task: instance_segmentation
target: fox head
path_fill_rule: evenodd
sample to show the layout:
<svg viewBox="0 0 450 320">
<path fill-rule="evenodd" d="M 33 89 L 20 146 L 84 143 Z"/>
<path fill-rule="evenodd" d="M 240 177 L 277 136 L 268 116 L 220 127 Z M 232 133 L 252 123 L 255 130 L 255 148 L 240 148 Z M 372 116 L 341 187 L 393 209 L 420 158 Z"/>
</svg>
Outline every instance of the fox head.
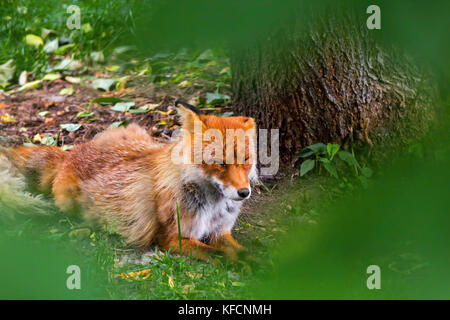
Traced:
<svg viewBox="0 0 450 320">
<path fill-rule="evenodd" d="M 256 164 L 256 124 L 252 118 L 244 117 L 219 117 L 212 115 L 204 115 L 196 108 L 183 102 L 177 102 L 176 105 L 182 118 L 184 158 L 189 163 L 190 169 L 188 174 L 206 179 L 215 184 L 227 198 L 237 201 L 247 199 L 251 193 L 250 181 L 257 179 Z"/>
</svg>

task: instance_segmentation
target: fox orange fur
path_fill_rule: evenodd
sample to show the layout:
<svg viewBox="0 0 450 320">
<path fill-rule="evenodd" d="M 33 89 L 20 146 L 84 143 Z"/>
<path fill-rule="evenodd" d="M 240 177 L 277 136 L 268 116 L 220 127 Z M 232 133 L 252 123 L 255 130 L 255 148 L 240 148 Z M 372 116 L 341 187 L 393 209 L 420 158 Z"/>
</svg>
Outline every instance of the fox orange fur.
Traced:
<svg viewBox="0 0 450 320">
<path fill-rule="evenodd" d="M 183 135 L 177 140 L 164 144 L 156 142 L 145 130 L 136 125 L 108 130 L 92 140 L 76 146 L 73 150 L 64 152 L 59 147 L 31 147 L 23 146 L 7 150 L 7 156 L 15 166 L 26 178 L 32 188 L 41 193 L 52 194 L 57 207 L 69 214 L 80 214 L 89 221 L 114 225 L 130 244 L 140 247 L 147 247 L 154 243 L 164 250 L 172 248 L 174 252 L 180 253 L 176 206 L 178 202 L 180 212 L 182 243 L 182 254 L 192 254 L 201 259 L 207 259 L 210 252 L 219 251 L 232 258 L 244 248 L 232 237 L 231 231 L 239 213 L 242 201 L 250 196 L 250 180 L 257 178 L 255 161 L 256 151 L 246 142 L 245 163 L 222 164 L 218 163 L 177 164 L 172 161 L 171 155 L 175 146 L 184 150 L 192 150 L 194 121 L 200 122 L 203 132 L 208 129 L 215 129 L 226 135 L 226 129 L 255 129 L 255 122 L 249 117 L 221 117 L 199 114 L 193 107 L 179 102 L 178 108 L 182 115 Z M 256 139 L 254 132 L 249 139 Z M 236 150 L 235 142 L 230 147 Z M 227 144 L 223 148 L 226 155 Z M 202 148 L 208 144 L 203 143 Z"/>
</svg>

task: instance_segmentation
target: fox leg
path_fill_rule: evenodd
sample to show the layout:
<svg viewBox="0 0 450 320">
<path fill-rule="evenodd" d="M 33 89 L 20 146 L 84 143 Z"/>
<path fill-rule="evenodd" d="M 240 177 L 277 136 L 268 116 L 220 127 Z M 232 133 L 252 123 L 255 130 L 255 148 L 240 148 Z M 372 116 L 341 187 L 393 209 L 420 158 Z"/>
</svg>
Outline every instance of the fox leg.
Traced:
<svg viewBox="0 0 450 320">
<path fill-rule="evenodd" d="M 185 238 L 181 240 L 181 250 L 182 250 L 181 254 L 187 256 L 192 256 L 199 259 L 204 260 L 208 260 L 211 254 L 217 251 L 217 249 L 210 245 L 204 243 L 195 239 Z M 173 248 L 172 252 L 180 253 L 179 243 L 179 239 L 175 238 L 165 241 L 160 245 L 163 250 L 168 250 Z"/>
<path fill-rule="evenodd" d="M 63 172 L 57 175 L 55 179 L 52 187 L 52 191 L 54 198 L 56 206 L 65 213 L 71 215 L 76 215 L 80 212 L 81 208 L 80 204 L 78 200 L 80 193 L 80 189 L 78 183 L 79 182 L 76 176 Z"/>
<path fill-rule="evenodd" d="M 233 260 L 237 259 L 239 253 L 247 250 L 247 249 L 238 243 L 231 234 L 231 232 L 226 232 L 211 242 L 211 245 L 216 248 L 220 251 L 224 252 L 226 256 Z"/>
</svg>

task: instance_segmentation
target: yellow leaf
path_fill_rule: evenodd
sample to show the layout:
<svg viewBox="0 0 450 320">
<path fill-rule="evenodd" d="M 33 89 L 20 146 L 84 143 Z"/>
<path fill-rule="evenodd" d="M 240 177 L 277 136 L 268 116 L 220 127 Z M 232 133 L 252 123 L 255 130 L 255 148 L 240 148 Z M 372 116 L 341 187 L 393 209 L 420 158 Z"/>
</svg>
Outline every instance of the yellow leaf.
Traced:
<svg viewBox="0 0 450 320">
<path fill-rule="evenodd" d="M 170 276 L 168 276 L 168 284 L 170 288 L 173 288 L 174 286 L 174 282 L 172 277 Z"/>
<path fill-rule="evenodd" d="M 25 38 L 25 42 L 29 45 L 34 47 L 37 48 L 40 46 L 43 46 L 44 43 L 41 37 L 38 36 L 33 34 L 27 34 Z"/>
<path fill-rule="evenodd" d="M 33 137 L 33 142 L 39 142 L 43 139 L 42 138 L 39 133 L 37 134 Z"/>
<path fill-rule="evenodd" d="M 145 275 L 150 273 L 150 269 L 145 269 L 140 272 L 142 273 L 140 274 Z"/>
<path fill-rule="evenodd" d="M 149 278 L 150 276 L 150 274 L 146 275 L 144 278 L 143 276 L 143 280 L 145 280 Z"/>
<path fill-rule="evenodd" d="M 184 285 L 183 288 L 183 292 L 187 293 L 188 292 L 192 290 L 193 289 L 193 285 Z"/>
<path fill-rule="evenodd" d="M 186 80 L 185 80 L 178 84 L 179 87 L 184 88 L 189 86 L 190 85 L 190 81 Z"/>
<path fill-rule="evenodd" d="M 61 78 L 61 75 L 58 73 L 49 73 L 44 76 L 42 80 L 51 81 L 53 81 Z"/>
<path fill-rule="evenodd" d="M 1 122 L 6 123 L 11 123 L 16 122 L 16 118 L 13 116 L 7 113 L 6 113 L 1 116 Z"/>
</svg>

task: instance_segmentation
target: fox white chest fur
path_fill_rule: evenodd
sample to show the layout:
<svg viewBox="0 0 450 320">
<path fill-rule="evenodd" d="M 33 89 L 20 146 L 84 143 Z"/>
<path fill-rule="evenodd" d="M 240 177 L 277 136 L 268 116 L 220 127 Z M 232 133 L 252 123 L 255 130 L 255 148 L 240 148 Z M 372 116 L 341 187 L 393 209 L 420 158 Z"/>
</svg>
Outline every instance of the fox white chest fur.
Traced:
<svg viewBox="0 0 450 320">
<path fill-rule="evenodd" d="M 243 201 L 238 201 L 232 200 L 224 196 L 223 186 L 217 183 L 204 180 L 202 181 L 189 181 L 183 184 L 182 191 L 183 197 L 182 201 L 188 215 L 192 215 L 193 223 L 186 227 L 181 222 L 181 232 L 183 236 L 199 240 L 215 238 L 224 232 L 230 231 L 235 223 L 240 211 L 241 206 Z"/>
</svg>

